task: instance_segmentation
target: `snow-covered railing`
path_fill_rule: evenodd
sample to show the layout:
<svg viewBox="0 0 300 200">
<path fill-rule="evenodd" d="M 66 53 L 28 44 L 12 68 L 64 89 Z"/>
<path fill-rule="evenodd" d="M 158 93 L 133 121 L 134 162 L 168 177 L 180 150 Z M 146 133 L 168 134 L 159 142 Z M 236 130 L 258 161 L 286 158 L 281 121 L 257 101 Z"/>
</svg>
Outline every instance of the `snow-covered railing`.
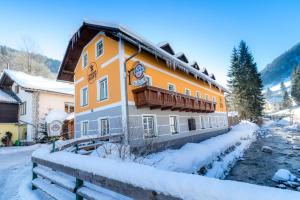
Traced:
<svg viewBox="0 0 300 200">
<path fill-rule="evenodd" d="M 113 199 L 180 199 L 198 200 L 200 199 L 211 200 L 230 200 L 251 199 L 262 200 L 269 199 L 276 200 L 283 199 L 296 200 L 300 199 L 300 193 L 292 191 L 282 190 L 274 188 L 227 180 L 227 181 L 190 174 L 181 173 L 158 169 L 153 167 L 131 162 L 93 157 L 94 156 L 85 156 L 64 151 L 49 153 L 49 149 L 41 149 L 33 153 L 32 160 L 34 164 L 33 173 L 33 186 L 41 189 L 58 199 L 70 199 L 74 198 L 81 199 L 104 199 L 105 195 L 109 196 Z M 59 185 L 58 189 L 48 189 L 54 185 Z M 41 177 L 49 180 L 48 182 L 44 181 Z M 99 189 L 94 189 L 96 185 Z M 65 174 L 62 178 L 61 174 Z"/>
</svg>

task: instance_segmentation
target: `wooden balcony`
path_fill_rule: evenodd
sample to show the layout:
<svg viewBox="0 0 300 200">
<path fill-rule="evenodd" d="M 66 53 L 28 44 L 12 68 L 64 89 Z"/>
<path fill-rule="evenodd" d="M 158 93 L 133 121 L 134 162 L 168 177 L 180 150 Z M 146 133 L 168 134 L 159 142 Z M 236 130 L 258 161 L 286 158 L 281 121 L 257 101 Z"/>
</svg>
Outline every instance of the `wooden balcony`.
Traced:
<svg viewBox="0 0 300 200">
<path fill-rule="evenodd" d="M 190 112 L 195 112 L 210 113 L 214 112 L 216 107 L 216 103 L 202 99 L 198 99 L 194 97 L 174 92 L 151 86 L 145 86 L 133 90 L 135 105 L 139 108 L 146 107 L 150 107 L 150 109 L 155 109 L 159 108 L 163 110 L 174 110 Z"/>
</svg>

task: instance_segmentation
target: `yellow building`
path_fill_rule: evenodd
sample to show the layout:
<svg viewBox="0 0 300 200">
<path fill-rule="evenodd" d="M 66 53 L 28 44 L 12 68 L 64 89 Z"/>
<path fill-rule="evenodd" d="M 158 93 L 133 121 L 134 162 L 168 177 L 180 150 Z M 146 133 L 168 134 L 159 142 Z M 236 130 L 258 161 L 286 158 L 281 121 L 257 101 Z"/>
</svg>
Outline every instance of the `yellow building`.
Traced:
<svg viewBox="0 0 300 200">
<path fill-rule="evenodd" d="M 75 138 L 87 135 L 110 135 L 119 134 L 124 137 L 124 143 L 128 143 L 133 147 L 144 147 L 150 144 L 156 150 L 168 147 L 179 146 L 187 142 L 196 142 L 226 132 L 228 128 L 227 116 L 224 96 L 225 88 L 216 82 L 214 75 L 209 73 L 205 68 L 200 68 L 196 62 L 189 62 L 184 53 L 175 53 L 167 42 L 156 45 L 123 26 L 113 24 L 84 22 L 83 24 L 70 40 L 57 79 L 75 83 Z"/>
</svg>

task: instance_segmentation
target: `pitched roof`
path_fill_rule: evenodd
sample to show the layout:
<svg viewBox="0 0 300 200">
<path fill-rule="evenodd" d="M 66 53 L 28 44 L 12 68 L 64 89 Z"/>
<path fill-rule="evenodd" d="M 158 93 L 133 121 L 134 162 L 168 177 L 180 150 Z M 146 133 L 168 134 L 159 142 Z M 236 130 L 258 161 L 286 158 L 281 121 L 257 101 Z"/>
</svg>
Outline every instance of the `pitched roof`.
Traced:
<svg viewBox="0 0 300 200">
<path fill-rule="evenodd" d="M 182 61 L 186 63 L 190 63 L 189 62 L 186 56 L 183 52 L 178 52 L 180 53 L 175 54 L 175 57 Z"/>
<path fill-rule="evenodd" d="M 158 44 L 159 47 L 172 55 L 176 54 L 175 53 L 173 49 L 169 43 L 167 42 L 162 42 Z"/>
<path fill-rule="evenodd" d="M 40 76 L 35 76 L 24 73 L 24 72 L 5 69 L 2 74 L 0 80 L 0 86 L 3 85 L 7 85 L 11 86 L 14 82 L 18 85 L 24 88 L 34 90 L 39 90 L 52 92 L 71 95 L 74 95 L 74 85 L 69 83 L 60 82 L 55 80 L 48 79 Z"/>
<path fill-rule="evenodd" d="M 197 62 L 195 61 L 194 60 L 191 64 L 192 67 L 198 70 L 200 70 L 200 68 Z"/>
<path fill-rule="evenodd" d="M 0 88 L 0 102 L 9 103 L 18 103 L 17 99 L 16 99 L 11 95 L 3 89 Z"/>
<path fill-rule="evenodd" d="M 69 41 L 68 46 L 58 73 L 57 79 L 67 81 L 73 81 L 75 67 L 79 59 L 84 46 L 95 36 L 101 31 L 105 32 L 109 36 L 118 39 L 120 38 L 136 46 L 139 46 L 142 50 L 150 53 L 160 58 L 170 64 L 177 69 L 193 74 L 195 78 L 203 79 L 208 82 L 225 91 L 227 91 L 227 89 L 208 76 L 204 74 L 193 68 L 190 64 L 185 62 L 166 51 L 161 48 L 148 40 L 137 34 L 132 31 L 126 27 L 122 25 L 111 23 L 104 22 L 84 21 L 82 25 Z"/>
</svg>

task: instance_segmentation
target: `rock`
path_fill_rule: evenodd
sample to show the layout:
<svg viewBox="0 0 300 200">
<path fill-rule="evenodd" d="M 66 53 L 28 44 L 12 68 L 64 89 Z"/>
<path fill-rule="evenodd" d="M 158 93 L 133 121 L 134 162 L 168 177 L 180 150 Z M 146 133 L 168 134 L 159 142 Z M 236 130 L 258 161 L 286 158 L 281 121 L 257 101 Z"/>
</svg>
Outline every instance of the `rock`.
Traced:
<svg viewBox="0 0 300 200">
<path fill-rule="evenodd" d="M 277 188 L 286 189 L 286 185 L 282 184 L 278 184 L 280 185 L 276 185 Z"/>
<path fill-rule="evenodd" d="M 198 172 L 199 175 L 204 175 L 208 172 L 207 171 L 206 167 L 201 167 Z"/>
<path fill-rule="evenodd" d="M 263 146 L 261 149 L 262 152 L 271 153 L 273 152 L 271 151 L 273 151 L 271 147 L 267 146 Z"/>
<path fill-rule="evenodd" d="M 286 185 L 290 187 L 295 188 L 299 186 L 300 186 L 300 184 L 296 182 L 292 181 L 288 181 L 284 183 Z"/>
<path fill-rule="evenodd" d="M 297 177 L 290 172 L 289 170 L 283 169 L 279 169 L 272 178 L 273 181 L 278 182 L 280 183 L 289 181 L 293 181 L 297 180 Z"/>
</svg>

